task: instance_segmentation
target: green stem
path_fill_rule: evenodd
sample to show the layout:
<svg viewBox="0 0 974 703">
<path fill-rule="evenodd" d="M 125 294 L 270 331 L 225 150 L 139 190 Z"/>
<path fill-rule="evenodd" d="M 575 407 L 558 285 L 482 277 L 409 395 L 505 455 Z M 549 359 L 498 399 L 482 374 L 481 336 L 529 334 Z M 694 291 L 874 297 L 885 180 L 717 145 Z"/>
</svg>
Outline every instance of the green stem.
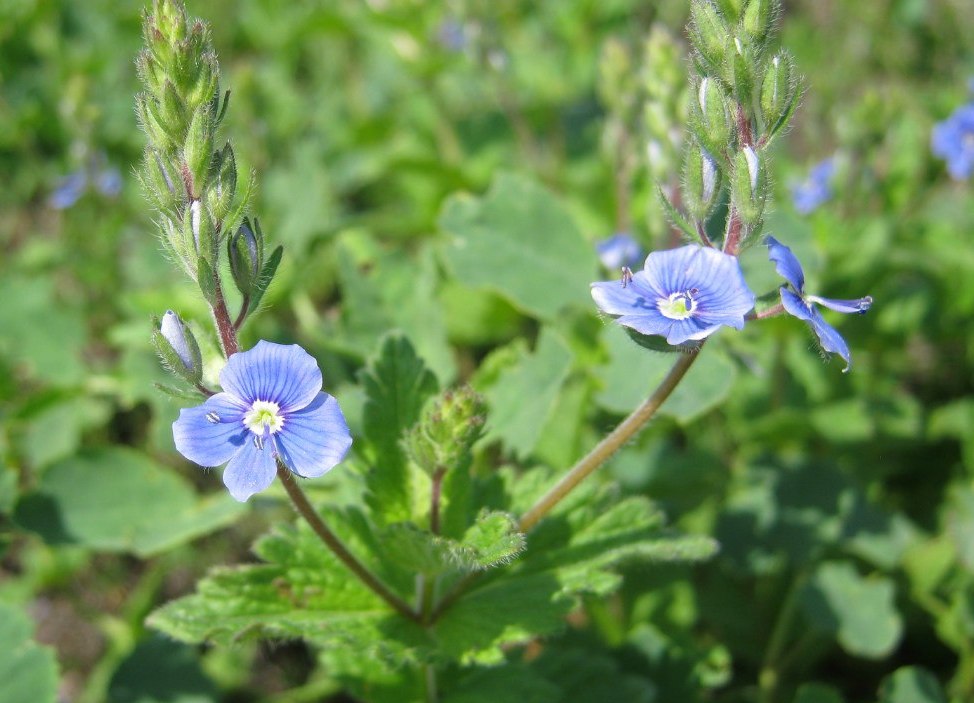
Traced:
<svg viewBox="0 0 974 703">
<path fill-rule="evenodd" d="M 518 528 L 521 532 L 528 532 L 553 508 L 573 490 L 578 484 L 602 465 L 624 444 L 637 434 L 653 416 L 677 386 L 697 358 L 699 351 L 682 353 L 667 375 L 650 397 L 566 473 L 564 477 L 543 496 L 519 519 Z M 430 616 L 430 622 L 434 622 L 459 599 L 462 594 L 476 582 L 482 572 L 474 572 L 459 580 L 437 605 Z"/>
<path fill-rule="evenodd" d="M 437 703 L 438 699 L 438 695 L 436 675 L 436 671 L 434 665 L 429 663 L 425 663 L 422 668 L 422 672 L 424 679 L 424 693 L 425 703 Z"/>
<path fill-rule="evenodd" d="M 698 352 L 680 354 L 678 359 L 661 383 L 651 396 L 585 456 L 571 468 L 565 476 L 532 506 L 519 520 L 518 527 L 521 532 L 528 532 L 583 480 L 606 462 L 619 448 L 636 435 L 655 414 L 683 378 L 698 356 Z"/>
<path fill-rule="evenodd" d="M 212 311 L 219 335 L 224 355 L 228 358 L 239 350 L 236 329 L 231 318 L 222 289 L 221 282 L 219 276 L 215 274 L 214 278 L 215 294 L 215 301 L 212 307 Z"/>
<path fill-rule="evenodd" d="M 799 574 L 792 583 L 784 603 L 778 613 L 772 633 L 769 640 L 761 670 L 759 675 L 760 703 L 772 703 L 775 699 L 777 689 L 783 669 L 781 655 L 792 629 L 799 602 L 799 594 L 807 579 L 806 574 Z"/>
<path fill-rule="evenodd" d="M 420 621 L 418 614 L 388 588 L 351 553 L 342 542 L 328 527 L 311 505 L 306 496 L 294 479 L 289 469 L 278 461 L 277 471 L 278 476 L 296 509 L 330 550 L 367 586 L 403 617 L 416 622 Z"/>
</svg>

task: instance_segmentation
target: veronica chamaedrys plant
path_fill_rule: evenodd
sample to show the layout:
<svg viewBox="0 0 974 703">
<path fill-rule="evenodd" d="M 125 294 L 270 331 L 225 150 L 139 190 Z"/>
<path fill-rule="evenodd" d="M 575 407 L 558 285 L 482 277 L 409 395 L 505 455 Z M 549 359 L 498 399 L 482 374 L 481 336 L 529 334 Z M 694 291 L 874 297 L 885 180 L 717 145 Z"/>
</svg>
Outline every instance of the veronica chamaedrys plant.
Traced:
<svg viewBox="0 0 974 703">
<path fill-rule="evenodd" d="M 201 466 L 214 467 L 227 463 L 222 479 L 235 500 L 244 501 L 271 484 L 277 472 L 276 461 L 280 462 L 296 475 L 308 478 L 321 476 L 342 460 L 353 441 L 336 399 L 322 391 L 322 375 L 314 358 L 297 345 L 287 346 L 261 341 L 253 349 L 232 355 L 219 375 L 224 390 L 207 399 L 202 405 L 182 410 L 172 429 L 176 447 L 182 455 Z"/>
<path fill-rule="evenodd" d="M 862 314 L 869 310 L 873 301 L 871 295 L 851 300 L 827 298 L 806 294 L 804 272 L 802 266 L 789 247 L 782 244 L 770 234 L 766 239 L 770 260 L 775 263 L 776 270 L 789 284 L 780 288 L 781 304 L 787 313 L 808 323 L 825 352 L 838 354 L 846 363 L 845 372 L 851 370 L 851 353 L 847 344 L 837 330 L 826 322 L 817 308 L 817 304 L 840 313 L 855 313 Z"/>
</svg>

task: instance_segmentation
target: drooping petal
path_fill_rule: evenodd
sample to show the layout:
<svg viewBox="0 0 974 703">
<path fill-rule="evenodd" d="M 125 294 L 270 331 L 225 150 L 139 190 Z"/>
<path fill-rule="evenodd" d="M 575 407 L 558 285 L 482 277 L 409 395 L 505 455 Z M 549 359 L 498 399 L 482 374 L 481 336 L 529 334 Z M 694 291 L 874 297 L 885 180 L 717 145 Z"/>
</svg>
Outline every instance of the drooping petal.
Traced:
<svg viewBox="0 0 974 703">
<path fill-rule="evenodd" d="M 768 236 L 765 241 L 769 249 L 769 259 L 776 264 L 776 272 L 790 283 L 798 294 L 804 294 L 804 274 L 800 263 L 788 246 L 782 244 L 772 236 Z"/>
<path fill-rule="evenodd" d="M 250 350 L 233 354 L 220 374 L 220 382 L 224 389 L 251 403 L 258 400 L 278 403 L 282 412 L 293 412 L 306 406 L 316 397 L 322 386 L 322 376 L 315 359 L 298 345 L 281 345 L 261 340 Z"/>
<path fill-rule="evenodd" d="M 851 368 L 851 354 L 848 346 L 844 339 L 835 328 L 828 324 L 817 310 L 812 309 L 812 315 L 808 321 L 811 327 L 815 333 L 823 350 L 827 352 L 837 354 L 846 362 L 846 366 L 842 372 L 848 372 Z"/>
<path fill-rule="evenodd" d="M 232 496 L 240 502 L 246 501 L 250 496 L 267 488 L 273 481 L 276 474 L 275 447 L 272 441 L 265 441 L 260 447 L 255 440 L 257 436 L 248 431 L 247 441 L 242 444 L 236 454 L 232 456 L 223 473 L 223 481 Z"/>
<path fill-rule="evenodd" d="M 283 430 L 275 436 L 280 457 L 285 465 L 294 473 L 309 478 L 321 476 L 340 462 L 352 444 L 352 438 L 338 403 L 331 395 L 321 392 L 311 404 L 299 411 L 287 416 Z"/>
<path fill-rule="evenodd" d="M 246 435 L 250 434 L 242 422 L 245 408 L 239 399 L 225 392 L 213 396 L 200 406 L 182 409 L 178 418 L 173 424 L 173 435 L 176 448 L 184 457 L 197 464 L 207 467 L 219 466 L 229 460 L 246 441 Z"/>
<path fill-rule="evenodd" d="M 788 314 L 802 320 L 809 321 L 814 314 L 813 308 L 807 304 L 804 300 L 790 289 L 782 286 L 779 290 L 783 306 Z"/>
<path fill-rule="evenodd" d="M 866 296 L 862 298 L 853 300 L 836 299 L 824 298 L 810 295 L 805 298 L 810 303 L 817 303 L 827 308 L 843 313 L 855 313 L 862 314 L 869 310 L 874 299 L 870 296 Z"/>
<path fill-rule="evenodd" d="M 620 281 L 608 281 L 591 283 L 591 293 L 594 300 L 601 311 L 611 315 L 617 315 L 638 314 L 646 311 L 657 310 L 657 301 L 662 295 L 650 289 L 646 284 L 642 272 L 637 272 L 625 288 Z"/>
</svg>

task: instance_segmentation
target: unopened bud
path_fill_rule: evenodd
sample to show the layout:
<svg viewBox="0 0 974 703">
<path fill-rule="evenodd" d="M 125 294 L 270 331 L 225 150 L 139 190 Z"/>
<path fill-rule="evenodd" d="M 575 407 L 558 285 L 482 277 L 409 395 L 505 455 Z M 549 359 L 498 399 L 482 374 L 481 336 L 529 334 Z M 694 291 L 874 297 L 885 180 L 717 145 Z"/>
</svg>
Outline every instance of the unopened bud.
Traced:
<svg viewBox="0 0 974 703">
<path fill-rule="evenodd" d="M 155 27 L 170 44 L 175 44 L 186 38 L 186 20 L 185 11 L 182 3 L 174 0 L 156 0 L 153 4 L 153 13 L 152 17 Z"/>
<path fill-rule="evenodd" d="M 411 459 L 431 476 L 440 475 L 449 470 L 461 467 L 469 460 L 470 449 L 482 433 L 486 408 L 483 398 L 467 386 L 453 391 L 448 391 L 433 399 L 424 407 L 420 420 L 405 436 L 403 445 Z"/>
<path fill-rule="evenodd" d="M 185 324 L 175 312 L 168 310 L 163 316 L 158 329 L 152 337 L 156 348 L 165 365 L 175 374 L 195 385 L 201 381 L 202 375 L 202 359 L 200 350 L 193 334 Z"/>
<path fill-rule="evenodd" d="M 732 195 L 733 203 L 745 224 L 752 225 L 758 223 L 763 213 L 766 194 L 766 169 L 760 160 L 759 156 L 752 147 L 746 145 L 735 157 L 732 181 Z"/>
<path fill-rule="evenodd" d="M 733 125 L 727 99 L 719 80 L 709 77 L 704 77 L 698 87 L 695 113 L 691 118 L 691 126 L 701 144 L 714 153 L 726 151 L 733 141 L 734 132 Z"/>
<path fill-rule="evenodd" d="M 798 82 L 795 76 L 794 63 L 790 55 L 782 51 L 772 58 L 768 65 L 762 84 L 760 98 L 762 116 L 768 136 L 772 136 L 785 125 L 794 108 L 797 99 L 798 89 Z"/>
<path fill-rule="evenodd" d="M 763 49 L 771 33 L 777 8 L 775 0 L 749 0 L 741 21 L 741 27 L 753 45 L 759 49 Z"/>
<path fill-rule="evenodd" d="M 207 202 L 215 218 L 222 221 L 229 214 L 236 193 L 237 177 L 237 169 L 234 154 L 229 141 L 222 150 L 218 150 L 214 155 L 212 170 L 216 172 L 215 182 L 212 182 L 207 191 Z"/>
<path fill-rule="evenodd" d="M 191 177 L 193 196 L 198 198 L 204 193 L 213 152 L 213 142 L 214 132 L 209 110 L 205 107 L 200 107 L 193 114 L 186 137 L 183 153 L 187 169 Z"/>
<path fill-rule="evenodd" d="M 256 232 L 251 228 L 249 220 L 245 219 L 238 229 L 228 240 L 228 255 L 232 276 L 239 291 L 245 296 L 250 296 L 260 273 L 263 262 L 263 238 L 259 225 L 255 219 Z"/>
<path fill-rule="evenodd" d="M 698 0 L 691 3 L 691 21 L 689 26 L 690 40 L 708 72 L 714 72 L 718 71 L 723 62 L 725 39 L 729 33 L 729 29 L 720 12 L 710 0 Z"/>
<path fill-rule="evenodd" d="M 684 199 L 687 210 L 694 219 L 702 221 L 706 219 L 715 205 L 720 186 L 720 172 L 716 160 L 703 148 L 695 144 L 688 148 L 684 168 Z"/>
</svg>

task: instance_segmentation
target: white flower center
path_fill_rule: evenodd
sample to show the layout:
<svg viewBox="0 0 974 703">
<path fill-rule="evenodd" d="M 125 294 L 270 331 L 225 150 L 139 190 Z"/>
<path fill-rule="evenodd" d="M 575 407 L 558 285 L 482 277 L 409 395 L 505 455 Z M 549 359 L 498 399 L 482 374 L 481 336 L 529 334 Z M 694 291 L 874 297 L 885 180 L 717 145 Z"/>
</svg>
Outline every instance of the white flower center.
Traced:
<svg viewBox="0 0 974 703">
<path fill-rule="evenodd" d="M 259 400 L 254 402 L 250 410 L 245 415 L 243 421 L 246 427 L 256 435 L 263 436 L 268 433 L 273 434 L 278 432 L 283 428 L 284 418 L 277 403 Z"/>
<path fill-rule="evenodd" d="M 697 302 L 694 297 L 698 292 L 697 288 L 692 288 L 686 291 L 673 293 L 666 298 L 659 299 L 657 303 L 658 308 L 663 315 L 668 318 L 678 320 L 683 320 L 692 316 L 697 307 Z"/>
</svg>

